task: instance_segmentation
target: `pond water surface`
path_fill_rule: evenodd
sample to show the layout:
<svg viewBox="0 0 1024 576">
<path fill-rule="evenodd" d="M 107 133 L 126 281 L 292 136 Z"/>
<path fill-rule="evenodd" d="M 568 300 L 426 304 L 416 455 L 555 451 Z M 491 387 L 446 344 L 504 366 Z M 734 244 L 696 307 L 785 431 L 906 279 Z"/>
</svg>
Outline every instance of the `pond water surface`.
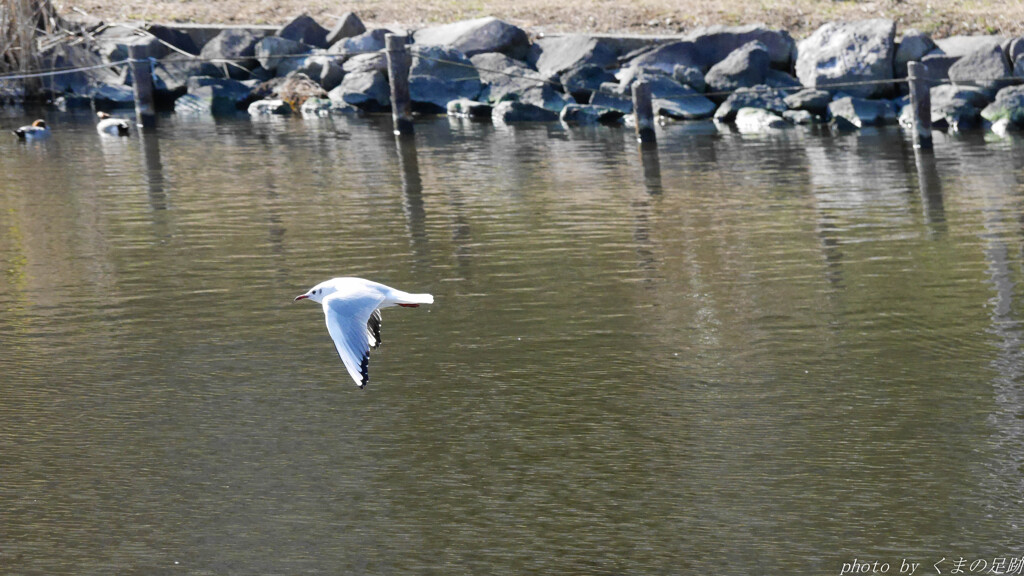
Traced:
<svg viewBox="0 0 1024 576">
<path fill-rule="evenodd" d="M 801 129 L 748 137 L 700 123 L 661 127 L 657 152 L 640 154 L 627 128 L 503 127 L 440 119 L 419 121 L 412 145 L 395 143 L 388 118 L 291 119 L 277 122 L 162 117 L 156 134 L 100 140 L 87 113 L 47 115 L 56 133 L 42 144 L 0 139 L 0 571 L 14 575 L 581 574 L 838 574 L 853 561 L 921 565 L 916 574 L 950 573 L 959 559 L 993 568 L 1024 556 L 1024 140 L 937 136 L 934 155 L 917 154 L 897 128 L 835 136 Z M 435 296 L 435 305 L 384 311 L 383 347 L 372 356 L 370 386 L 357 390 L 334 351 L 319 306 L 291 299 L 322 279 L 355 275 Z M 31 120 L 8 112 L 5 128 Z"/>
</svg>

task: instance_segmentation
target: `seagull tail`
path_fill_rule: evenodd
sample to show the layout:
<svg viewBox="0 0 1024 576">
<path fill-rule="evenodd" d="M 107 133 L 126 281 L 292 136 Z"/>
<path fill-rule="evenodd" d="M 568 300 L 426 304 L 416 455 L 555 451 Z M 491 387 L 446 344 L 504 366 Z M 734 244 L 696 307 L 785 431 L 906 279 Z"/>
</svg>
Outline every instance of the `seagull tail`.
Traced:
<svg viewBox="0 0 1024 576">
<path fill-rule="evenodd" d="M 432 304 L 434 300 L 432 295 L 424 293 L 420 294 L 412 294 L 399 291 L 395 291 L 392 295 L 394 302 L 400 306 L 413 307 L 423 304 Z"/>
</svg>

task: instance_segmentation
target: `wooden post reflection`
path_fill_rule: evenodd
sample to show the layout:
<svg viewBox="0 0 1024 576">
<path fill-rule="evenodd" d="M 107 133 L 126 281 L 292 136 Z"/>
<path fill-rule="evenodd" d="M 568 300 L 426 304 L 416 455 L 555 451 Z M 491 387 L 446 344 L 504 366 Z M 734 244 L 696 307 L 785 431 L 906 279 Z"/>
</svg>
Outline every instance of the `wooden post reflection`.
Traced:
<svg viewBox="0 0 1024 576">
<path fill-rule="evenodd" d="M 919 191 L 927 223 L 938 232 L 943 232 L 945 228 L 945 221 L 943 197 L 940 178 L 937 169 L 934 153 L 929 149 L 915 147 L 914 152 Z"/>
<path fill-rule="evenodd" d="M 659 195 L 663 192 L 659 157 L 656 143 L 644 143 L 642 142 L 638 144 L 638 148 L 643 171 L 645 188 L 650 195 Z"/>
<path fill-rule="evenodd" d="M 167 200 L 164 188 L 164 180 L 160 149 L 157 134 L 154 130 L 140 129 L 138 133 L 143 150 L 144 166 L 144 172 L 151 208 L 155 211 L 167 210 Z"/>
<path fill-rule="evenodd" d="M 396 136 L 396 142 L 401 176 L 403 196 L 403 209 L 406 216 L 409 233 L 414 245 L 420 244 L 426 239 L 425 222 L 426 214 L 422 194 L 422 183 L 419 170 L 417 152 L 414 138 L 407 136 Z"/>
</svg>

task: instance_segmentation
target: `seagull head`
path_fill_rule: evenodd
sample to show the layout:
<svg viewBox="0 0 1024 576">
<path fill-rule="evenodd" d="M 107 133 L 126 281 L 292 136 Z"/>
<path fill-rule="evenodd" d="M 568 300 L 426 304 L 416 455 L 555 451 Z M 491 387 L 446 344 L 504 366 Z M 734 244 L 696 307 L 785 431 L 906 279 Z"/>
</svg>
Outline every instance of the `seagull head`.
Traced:
<svg viewBox="0 0 1024 576">
<path fill-rule="evenodd" d="M 296 297 L 293 301 L 308 299 L 318 303 L 321 303 L 324 298 L 337 290 L 329 281 L 326 281 L 316 285 L 307 292 Z"/>
</svg>

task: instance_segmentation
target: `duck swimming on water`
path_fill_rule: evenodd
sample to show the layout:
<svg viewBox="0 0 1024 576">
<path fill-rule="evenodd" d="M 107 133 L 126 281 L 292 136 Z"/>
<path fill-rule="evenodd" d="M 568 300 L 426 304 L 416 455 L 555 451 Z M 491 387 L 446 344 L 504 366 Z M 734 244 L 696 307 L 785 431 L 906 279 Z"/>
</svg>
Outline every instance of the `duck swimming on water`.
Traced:
<svg viewBox="0 0 1024 576">
<path fill-rule="evenodd" d="M 37 139 L 49 136 L 50 132 L 44 120 L 40 119 L 36 119 L 31 125 L 21 127 L 12 131 L 17 136 L 19 140 L 28 140 Z"/>
<path fill-rule="evenodd" d="M 102 134 L 117 136 L 129 136 L 129 122 L 123 119 L 112 118 L 107 112 L 97 112 L 97 116 L 101 119 L 97 125 L 97 131 Z"/>
</svg>

